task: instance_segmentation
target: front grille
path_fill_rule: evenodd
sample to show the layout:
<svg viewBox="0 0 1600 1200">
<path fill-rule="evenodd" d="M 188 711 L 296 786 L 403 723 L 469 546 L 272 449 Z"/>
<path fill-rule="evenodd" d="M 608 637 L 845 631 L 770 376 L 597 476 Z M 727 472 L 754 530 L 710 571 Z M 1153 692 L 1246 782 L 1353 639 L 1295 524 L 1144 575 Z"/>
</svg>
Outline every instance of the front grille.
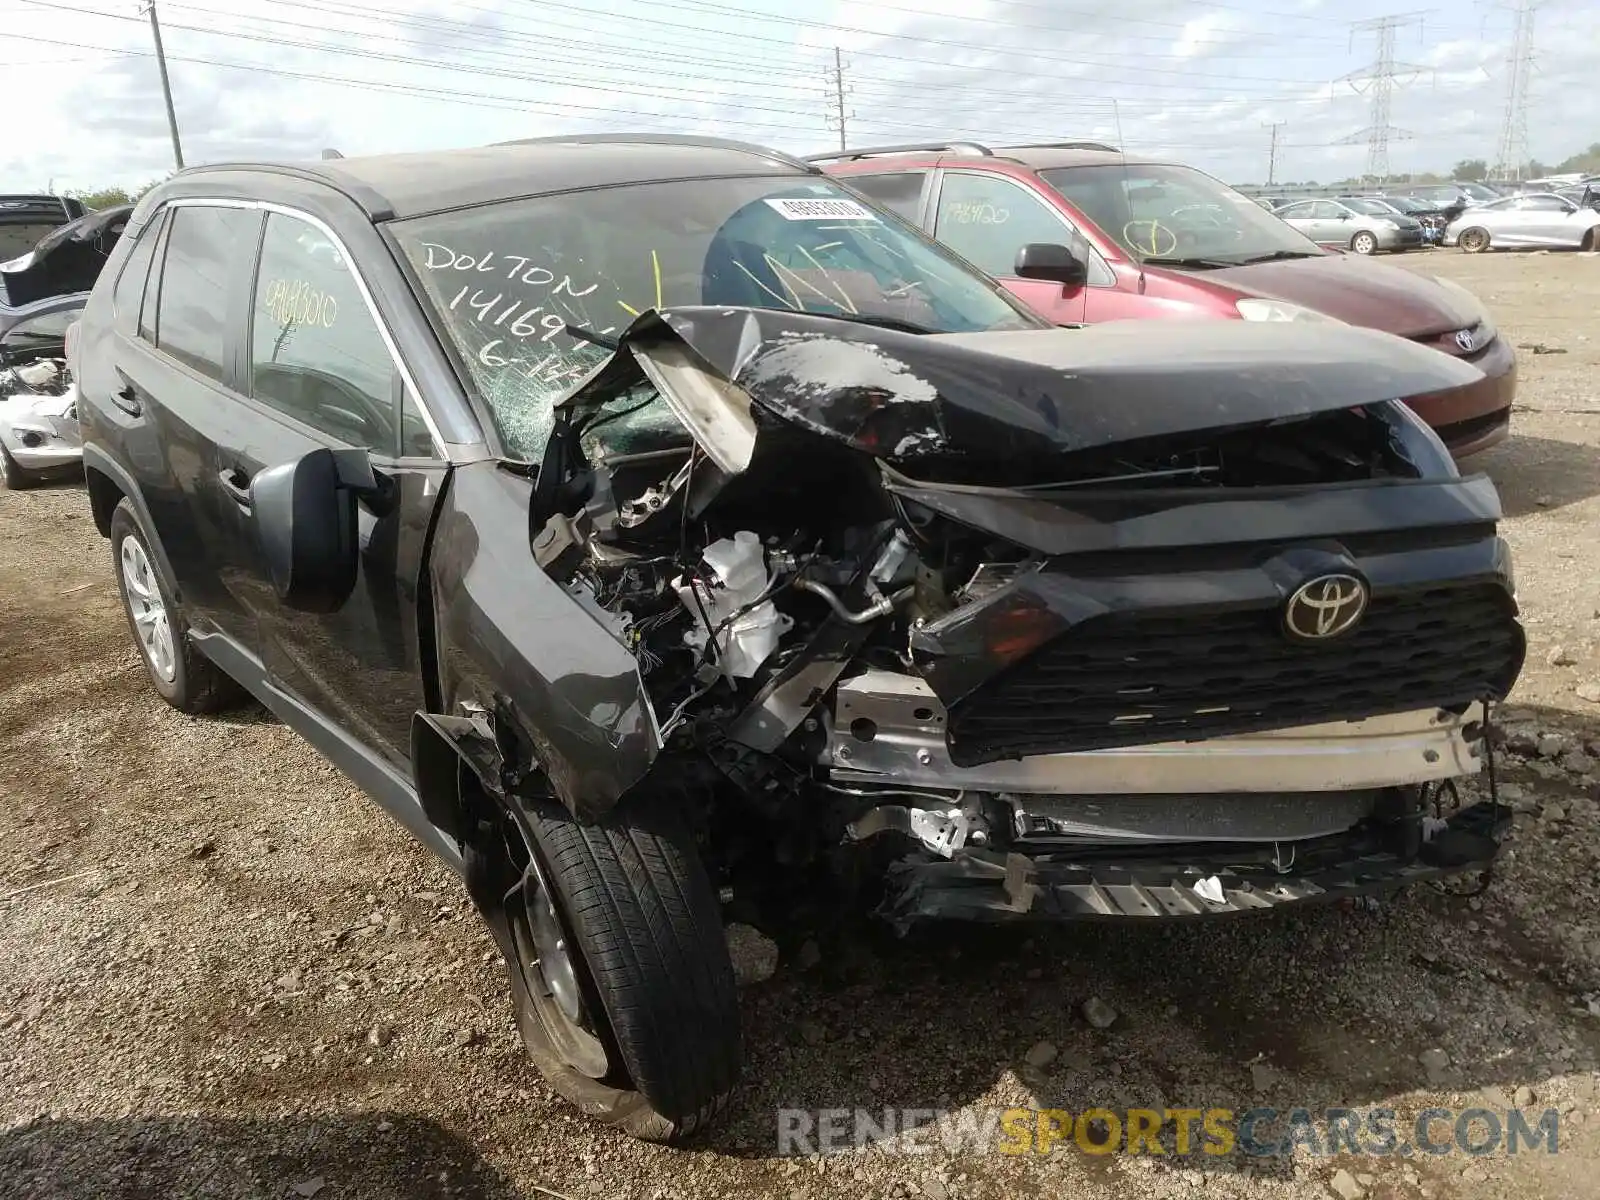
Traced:
<svg viewBox="0 0 1600 1200">
<path fill-rule="evenodd" d="M 1456 339 L 1458 330 L 1451 330 L 1443 333 L 1422 335 L 1411 339 L 1419 344 L 1428 346 L 1455 357 L 1462 358 L 1470 362 L 1483 355 L 1494 342 L 1495 336 L 1492 330 L 1487 329 L 1480 323 L 1472 326 L 1469 331 L 1472 336 L 1473 347 L 1470 351 L 1464 350 Z"/>
<path fill-rule="evenodd" d="M 1521 668 L 1525 645 L 1510 597 L 1497 585 L 1461 585 L 1376 597 L 1356 630 L 1323 646 L 1292 642 L 1280 630 L 1280 608 L 1176 615 L 1118 614 L 1090 619 L 1000 674 L 951 708 L 949 727 L 951 759 L 968 767 L 1009 757 L 1208 738 L 1437 707 L 1459 710 L 1479 698 L 1504 696 Z"/>
</svg>

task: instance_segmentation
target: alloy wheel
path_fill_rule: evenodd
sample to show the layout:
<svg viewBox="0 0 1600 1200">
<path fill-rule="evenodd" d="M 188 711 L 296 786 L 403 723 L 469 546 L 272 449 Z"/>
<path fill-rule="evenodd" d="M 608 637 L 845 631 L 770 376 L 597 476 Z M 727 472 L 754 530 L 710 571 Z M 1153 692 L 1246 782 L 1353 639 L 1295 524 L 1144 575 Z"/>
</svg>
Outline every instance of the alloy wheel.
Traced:
<svg viewBox="0 0 1600 1200">
<path fill-rule="evenodd" d="M 176 678 L 177 662 L 170 618 L 147 553 L 137 538 L 130 536 L 123 539 L 120 551 L 121 566 L 126 600 L 141 648 L 152 670 L 163 682 L 170 683 Z"/>
<path fill-rule="evenodd" d="M 557 908 L 557 902 L 535 860 L 531 860 L 522 880 L 506 903 L 518 961 L 516 967 L 551 1048 L 569 1068 L 589 1078 L 601 1081 L 612 1071 L 611 1059 L 594 1017 L 581 954 Z"/>
</svg>

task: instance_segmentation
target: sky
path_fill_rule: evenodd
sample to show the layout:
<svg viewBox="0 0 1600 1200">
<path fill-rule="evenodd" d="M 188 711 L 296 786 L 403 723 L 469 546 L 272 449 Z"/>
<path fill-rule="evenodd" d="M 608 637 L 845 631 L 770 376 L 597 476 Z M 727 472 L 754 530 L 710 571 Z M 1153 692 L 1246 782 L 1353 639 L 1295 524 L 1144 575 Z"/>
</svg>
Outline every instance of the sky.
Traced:
<svg viewBox="0 0 1600 1200">
<path fill-rule="evenodd" d="M 1378 59 L 1378 34 L 1351 26 L 1393 10 L 1372 0 L 1235 0 L 1229 3 L 1116 0 L 823 0 L 806 6 L 767 0 L 162 0 L 158 8 L 186 162 L 317 158 L 329 146 L 347 155 L 441 148 L 576 131 L 679 132 L 731 137 L 806 154 L 838 146 L 835 47 L 842 68 L 846 141 L 852 146 L 964 138 L 999 144 L 1088 137 L 1192 164 L 1233 183 L 1266 179 L 1271 123 L 1279 123 L 1277 181 L 1338 180 L 1366 169 L 1373 100 L 1369 81 L 1350 80 Z M 12 118 L 0 148 L 0 191 L 136 186 L 165 175 L 174 164 L 149 23 L 134 0 L 0 0 L 0 45 Z M 1461 158 L 1494 158 L 1506 101 L 1507 59 L 1515 18 L 1511 8 L 1480 0 L 1409 14 L 1392 35 L 1398 74 L 1391 104 L 1389 158 L 1392 171 L 1446 171 Z M 1543 0 L 1536 17 L 1528 122 L 1529 154 L 1553 163 L 1600 140 L 1593 85 L 1600 76 L 1600 5 L 1591 0 Z"/>
</svg>

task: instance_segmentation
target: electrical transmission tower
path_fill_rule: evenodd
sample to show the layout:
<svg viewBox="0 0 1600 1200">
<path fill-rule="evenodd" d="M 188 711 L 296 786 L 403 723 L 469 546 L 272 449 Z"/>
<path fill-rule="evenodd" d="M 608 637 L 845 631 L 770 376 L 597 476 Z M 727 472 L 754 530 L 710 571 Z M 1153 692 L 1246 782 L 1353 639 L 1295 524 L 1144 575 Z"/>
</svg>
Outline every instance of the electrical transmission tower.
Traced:
<svg viewBox="0 0 1600 1200">
<path fill-rule="evenodd" d="M 1262 123 L 1262 127 L 1270 131 L 1269 158 L 1269 165 L 1266 182 L 1269 186 L 1275 184 L 1275 175 L 1278 158 L 1279 140 L 1279 130 L 1286 125 L 1286 120 L 1267 123 Z"/>
<path fill-rule="evenodd" d="M 1419 11 L 1352 23 L 1352 41 L 1356 33 L 1375 32 L 1377 42 L 1377 58 L 1368 66 L 1341 78 L 1359 93 L 1371 93 L 1371 124 L 1341 140 L 1339 144 L 1357 144 L 1365 140 L 1368 146 L 1367 175 L 1381 182 L 1389 173 L 1388 145 L 1391 139 L 1403 139 L 1413 136 L 1410 132 L 1393 126 L 1390 122 L 1392 94 L 1396 87 L 1406 84 L 1428 68 L 1395 60 L 1396 31 L 1412 23 L 1421 28 L 1423 13 Z"/>
<path fill-rule="evenodd" d="M 839 137 L 839 150 L 844 151 L 847 147 L 846 125 L 848 120 L 856 118 L 853 110 L 846 112 L 846 97 L 854 90 L 845 83 L 845 64 L 840 47 L 834 47 L 834 65 L 827 73 L 828 87 L 827 92 L 830 103 L 826 120 L 828 128 L 837 130 Z"/>
<path fill-rule="evenodd" d="M 1525 166 L 1529 162 L 1527 118 L 1531 72 L 1534 59 L 1533 38 L 1534 17 L 1540 0 L 1518 0 L 1512 11 L 1515 18 L 1514 35 L 1506 66 L 1507 84 L 1505 106 L 1495 166 L 1496 176 L 1520 179 Z"/>
</svg>

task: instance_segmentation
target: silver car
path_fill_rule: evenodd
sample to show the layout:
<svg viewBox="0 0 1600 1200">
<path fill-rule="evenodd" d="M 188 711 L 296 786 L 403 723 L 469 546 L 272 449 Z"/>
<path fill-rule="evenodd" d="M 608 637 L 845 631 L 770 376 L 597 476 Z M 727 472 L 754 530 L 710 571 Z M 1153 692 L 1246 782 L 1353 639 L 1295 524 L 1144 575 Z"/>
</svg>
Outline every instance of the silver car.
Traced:
<svg viewBox="0 0 1600 1200">
<path fill-rule="evenodd" d="M 1395 212 L 1379 202 L 1356 199 L 1316 199 L 1295 202 L 1278 209 L 1275 215 L 1320 245 L 1348 249 L 1358 254 L 1369 255 L 1381 250 L 1397 251 L 1424 247 L 1424 228 L 1417 220 Z"/>
<path fill-rule="evenodd" d="M 77 386 L 70 378 L 63 360 L 41 359 L 20 367 L 0 367 L 0 485 L 12 490 L 23 489 L 42 477 L 78 469 L 82 459 L 82 441 L 77 415 Z"/>
<path fill-rule="evenodd" d="M 1531 193 L 1512 196 L 1467 210 L 1446 228 L 1444 245 L 1458 245 L 1464 252 L 1475 253 L 1498 248 L 1558 248 L 1591 250 L 1600 249 L 1600 211 L 1580 206 L 1555 193 Z"/>
</svg>

